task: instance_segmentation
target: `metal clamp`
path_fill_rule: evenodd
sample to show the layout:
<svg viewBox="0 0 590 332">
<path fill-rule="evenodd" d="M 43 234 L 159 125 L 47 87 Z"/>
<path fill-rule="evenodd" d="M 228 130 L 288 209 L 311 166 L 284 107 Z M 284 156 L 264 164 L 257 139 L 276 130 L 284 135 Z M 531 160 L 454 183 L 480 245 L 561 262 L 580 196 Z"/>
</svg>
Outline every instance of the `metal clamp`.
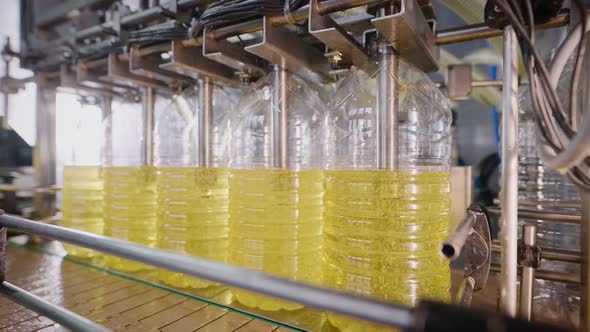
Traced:
<svg viewBox="0 0 590 332">
<path fill-rule="evenodd" d="M 361 44 L 350 34 L 340 26 L 328 15 L 320 15 L 318 0 L 311 0 L 309 7 L 309 20 L 308 25 L 309 33 L 316 37 L 341 56 L 341 62 L 345 64 L 353 64 L 358 67 L 364 67 L 368 61 L 368 56 Z"/>
<path fill-rule="evenodd" d="M 160 68 L 168 71 L 173 72 L 195 79 L 199 79 L 203 76 L 222 81 L 227 84 L 236 86 L 237 82 L 234 78 L 234 69 L 207 58 L 203 54 L 203 49 L 199 46 L 192 47 L 183 45 L 181 41 L 172 41 L 171 46 L 171 50 L 172 56 L 169 62 L 159 65 Z"/>
<path fill-rule="evenodd" d="M 436 40 L 434 34 L 429 25 L 416 0 L 400 0 L 401 7 L 399 12 L 394 14 L 372 19 L 371 22 L 384 37 L 390 42 L 392 46 L 400 56 L 420 69 L 426 72 L 438 71 L 438 63 L 439 51 L 436 45 Z"/>
<path fill-rule="evenodd" d="M 269 17 L 263 17 L 263 40 L 259 43 L 246 47 L 246 50 L 259 56 L 274 64 L 276 64 L 311 81 L 322 83 L 329 81 L 329 76 L 330 66 L 324 57 L 323 53 L 315 48 L 306 43 L 295 33 L 283 27 L 277 26 L 273 26 Z"/>
<path fill-rule="evenodd" d="M 542 255 L 542 251 L 541 247 L 534 245 L 535 246 L 525 244 L 522 240 L 518 249 L 519 265 L 525 267 L 530 267 L 535 269 L 540 267 Z"/>
<path fill-rule="evenodd" d="M 457 228 L 443 243 L 441 250 L 444 257 L 451 259 L 456 259 L 463 251 L 465 264 L 464 271 L 465 282 L 462 290 L 460 303 L 464 305 L 470 305 L 472 294 L 484 288 L 487 283 L 490 269 L 491 259 L 491 237 L 488 219 L 483 210 L 476 204 L 472 204 L 468 207 L 466 218 L 461 222 Z"/>
<path fill-rule="evenodd" d="M 209 28 L 205 28 L 203 34 L 203 55 L 208 58 L 218 62 L 224 64 L 241 72 L 247 74 L 254 76 L 259 76 L 264 74 L 269 62 L 249 52 L 245 51 L 242 47 L 232 43 L 224 39 L 218 40 L 214 38 L 214 32 Z"/>
<path fill-rule="evenodd" d="M 150 87 L 160 89 L 168 89 L 168 86 L 158 80 L 134 74 L 129 71 L 129 61 L 120 59 L 118 54 L 111 53 L 108 57 L 108 71 L 106 77 L 111 81 L 125 84 L 133 86 L 139 85 L 140 86 Z"/>
</svg>

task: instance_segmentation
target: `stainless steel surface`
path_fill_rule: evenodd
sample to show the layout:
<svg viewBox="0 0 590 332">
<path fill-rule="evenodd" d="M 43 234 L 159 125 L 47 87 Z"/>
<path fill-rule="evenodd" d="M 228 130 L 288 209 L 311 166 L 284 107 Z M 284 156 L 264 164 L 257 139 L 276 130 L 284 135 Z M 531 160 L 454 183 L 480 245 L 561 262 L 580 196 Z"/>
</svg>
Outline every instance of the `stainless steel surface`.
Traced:
<svg viewBox="0 0 590 332">
<path fill-rule="evenodd" d="M 531 320 L 533 302 L 534 290 L 535 268 L 530 266 L 523 266 L 522 271 L 520 287 L 520 298 L 519 303 L 520 305 L 519 316 L 529 321 Z M 534 225 L 524 225 L 522 228 L 523 245 L 533 247 L 536 245 L 537 227 Z"/>
<path fill-rule="evenodd" d="M 383 36 L 388 41 L 389 41 L 397 53 L 407 61 L 426 72 L 438 71 L 438 49 L 435 43 L 435 38 L 433 33 L 416 0 L 400 0 L 401 7 L 398 12 L 372 19 L 371 22 Z"/>
<path fill-rule="evenodd" d="M 495 29 L 489 27 L 483 23 L 478 24 L 476 24 L 443 30 L 439 30 L 436 36 L 436 44 L 441 45 L 464 42 L 475 40 L 503 36 L 503 30 Z M 561 14 L 548 22 L 536 26 L 537 29 L 546 29 L 565 26 L 569 23 L 569 15 L 565 14 Z"/>
<path fill-rule="evenodd" d="M 271 124 L 270 136 L 272 156 L 272 165 L 276 168 L 288 168 L 288 152 L 287 148 L 288 138 L 288 120 L 287 105 L 288 101 L 287 86 L 288 75 L 286 69 L 278 65 L 274 65 L 273 70 L 273 92 L 269 114 L 269 121 Z"/>
<path fill-rule="evenodd" d="M 231 43 L 224 39 L 218 40 L 213 37 L 210 29 L 206 28 L 203 32 L 203 55 L 206 57 L 228 66 L 237 70 L 256 75 L 261 75 L 266 71 L 267 62 L 253 54 L 244 50 L 241 46 Z"/>
<path fill-rule="evenodd" d="M 33 160 L 33 164 L 35 171 L 35 187 L 54 187 L 56 182 L 56 94 L 57 82 L 47 77 L 42 73 L 37 73 L 35 79 L 37 85 L 36 98 L 36 143 L 34 149 Z M 39 192 L 35 192 L 34 199 L 34 204 L 35 216 L 40 219 L 50 216 L 53 216 L 56 212 L 56 198 L 54 193 Z"/>
<path fill-rule="evenodd" d="M 187 76 L 197 80 L 202 76 L 221 81 L 227 84 L 234 85 L 238 84 L 235 78 L 233 69 L 210 59 L 204 56 L 202 47 L 192 47 L 183 45 L 180 41 L 172 41 L 171 48 L 172 56 L 169 62 L 160 65 L 160 68 Z"/>
<path fill-rule="evenodd" d="M 310 0 L 309 11 L 308 29 L 309 33 L 317 38 L 327 45 L 331 49 L 336 51 L 341 55 L 343 64 L 353 64 L 358 67 L 364 67 L 368 61 L 368 56 L 363 47 L 354 37 L 341 27 L 328 15 L 323 15 L 319 13 L 319 9 L 320 5 L 319 0 Z"/>
<path fill-rule="evenodd" d="M 199 93 L 199 121 L 198 125 L 199 129 L 199 137 L 198 152 L 199 156 L 198 165 L 202 167 L 211 167 L 211 148 L 210 141 L 212 133 L 211 131 L 213 118 L 213 84 L 207 76 L 198 81 Z"/>
<path fill-rule="evenodd" d="M 379 2 L 387 2 L 382 0 L 324 0 L 318 3 L 318 13 L 321 15 L 326 15 L 338 11 L 346 10 L 352 8 L 374 3 Z"/>
<path fill-rule="evenodd" d="M 381 38 L 379 48 L 379 69 L 377 79 L 377 98 L 378 122 L 376 126 L 378 162 L 378 167 L 381 169 L 395 170 L 399 168 L 399 162 L 398 158 L 399 148 L 399 94 L 397 79 L 399 66 L 398 55 L 394 50 L 387 40 Z M 384 17 L 389 17 L 386 11 L 383 7 L 380 11 L 380 15 Z"/>
<path fill-rule="evenodd" d="M 163 89 L 168 89 L 168 87 L 160 81 L 155 79 L 150 78 L 134 74 L 130 72 L 129 61 L 120 59 L 117 54 L 111 53 L 108 57 L 108 72 L 105 78 L 114 82 L 131 85 L 132 86 L 142 86 Z"/>
<path fill-rule="evenodd" d="M 246 50 L 272 63 L 280 66 L 293 73 L 315 82 L 327 82 L 330 80 L 328 74 L 330 67 L 322 52 L 306 43 L 301 38 L 298 34 L 286 29 L 285 27 L 273 26 L 269 17 L 264 17 L 263 22 L 263 38 L 261 42 L 253 45 L 247 46 Z"/>
<path fill-rule="evenodd" d="M 0 215 L 0 224 L 8 228 L 61 241 L 170 270 L 210 280 L 259 293 L 277 297 L 287 300 L 304 304 L 315 308 L 322 309 L 403 329 L 414 328 L 416 323 L 412 312 L 409 308 L 391 303 L 387 303 L 350 295 L 285 279 L 270 276 L 250 270 L 203 259 L 147 247 L 138 244 L 56 226 L 41 223 L 10 215 Z"/>
<path fill-rule="evenodd" d="M 146 87 L 146 94 L 145 101 L 143 106 L 145 111 L 144 116 L 144 144 L 143 148 L 144 152 L 144 159 L 145 165 L 152 166 L 154 165 L 154 138 L 155 116 L 155 102 L 156 94 L 155 89 L 151 87 Z"/>
<path fill-rule="evenodd" d="M 580 190 L 582 215 L 581 213 L 581 248 L 582 252 L 581 269 L 581 295 L 580 318 L 580 327 L 582 331 L 590 331 L 590 252 L 590 193 Z"/>
<path fill-rule="evenodd" d="M 452 100 L 465 100 L 471 98 L 472 77 L 471 68 L 471 64 L 457 64 L 455 65 L 449 65 L 446 70 L 445 75 L 445 85 L 447 93 L 448 98 Z"/>
<path fill-rule="evenodd" d="M 516 36 L 511 26 L 505 28 L 504 35 L 503 66 L 503 94 L 501 148 L 501 188 L 500 197 L 502 214 L 501 219 L 501 243 L 502 247 L 501 258 L 502 273 L 501 286 L 501 310 L 514 318 L 517 314 L 517 275 L 518 267 L 517 263 L 518 249 L 518 126 L 518 46 Z"/>
<path fill-rule="evenodd" d="M 164 85 L 172 87 L 177 86 L 181 83 L 185 83 L 191 80 L 186 76 L 173 71 L 166 70 L 160 67 L 167 62 L 162 59 L 161 53 L 166 53 L 169 48 L 170 44 L 166 42 L 166 52 L 162 52 L 158 50 L 154 52 L 142 52 L 142 49 L 135 47 L 131 47 L 129 54 L 129 68 L 130 72 L 136 75 L 141 76 L 160 81 Z"/>
<path fill-rule="evenodd" d="M 66 328 L 72 329 L 74 331 L 111 331 L 85 318 L 59 306 L 57 306 L 39 297 L 11 284 L 5 281 L 0 286 L 0 294 L 19 304 L 45 316 Z"/>
</svg>

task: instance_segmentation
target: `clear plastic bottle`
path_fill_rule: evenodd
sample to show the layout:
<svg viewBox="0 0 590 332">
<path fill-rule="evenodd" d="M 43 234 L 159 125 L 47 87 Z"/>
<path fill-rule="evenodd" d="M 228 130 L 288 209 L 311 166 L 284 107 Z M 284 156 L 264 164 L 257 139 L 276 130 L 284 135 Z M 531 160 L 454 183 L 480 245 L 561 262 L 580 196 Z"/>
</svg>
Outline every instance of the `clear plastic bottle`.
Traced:
<svg viewBox="0 0 590 332">
<path fill-rule="evenodd" d="M 156 184 L 156 174 L 153 166 L 146 166 L 146 159 L 144 143 L 144 130 L 145 114 L 143 105 L 138 100 L 119 98 L 113 98 L 111 108 L 111 114 L 105 120 L 105 134 L 106 146 L 103 167 L 105 200 L 104 208 L 105 224 L 105 235 L 111 237 L 154 247 L 156 243 L 157 229 L 156 215 L 157 207 Z M 150 269 L 147 265 L 111 256 L 106 256 L 105 260 L 107 267 L 120 271 L 131 272 Z M 154 110 L 162 109 L 165 97 L 157 96 Z"/>
<path fill-rule="evenodd" d="M 103 235 L 103 183 L 101 169 L 101 163 L 103 135 L 101 123 L 102 119 L 102 102 L 101 98 L 80 97 L 80 108 L 73 112 L 69 112 L 70 119 L 67 121 L 75 123 L 75 128 L 68 128 L 67 150 L 64 162 L 62 200 L 62 226 L 78 230 L 90 232 Z M 71 245 L 63 244 L 70 256 L 81 258 L 90 258 L 95 255 L 95 251 Z"/>
<path fill-rule="evenodd" d="M 523 208 L 534 209 L 539 211 L 552 210 L 571 215 L 580 215 L 580 198 L 578 189 L 567 177 L 557 172 L 545 167 L 537 152 L 538 145 L 536 127 L 531 107 L 529 89 L 523 89 L 520 94 L 519 137 L 519 205 Z M 539 320 L 568 325 L 568 328 L 577 329 L 579 325 L 580 295 L 580 287 L 551 281 L 541 280 L 536 280 L 533 302 L 533 317 Z M 580 225 L 532 219 L 521 219 L 520 224 L 533 224 L 537 226 L 537 245 L 546 248 L 556 248 L 575 251 L 580 251 Z M 544 270 L 572 273 L 579 273 L 579 265 L 571 263 L 543 260 L 540 267 Z M 563 101 L 567 100 L 567 93 L 563 87 L 568 85 L 560 85 L 557 91 Z"/>
<path fill-rule="evenodd" d="M 361 295 L 413 306 L 421 299 L 427 298 L 442 301 L 450 301 L 450 271 L 448 262 L 441 258 L 439 251 L 441 243 L 448 234 L 450 216 L 449 178 L 451 147 L 451 129 L 452 115 L 446 99 L 426 75 L 399 59 L 399 63 L 394 71 L 373 61 L 368 67 L 360 69 L 353 68 L 350 76 L 339 82 L 329 110 L 325 181 L 324 244 L 324 262 L 323 281 L 326 286 Z M 387 81 L 391 76 L 398 89 L 398 168 L 380 165 L 379 141 L 380 117 L 378 84 Z M 342 331 L 373 331 L 382 329 L 345 317 L 329 314 L 329 321 Z M 379 51 L 386 55 L 391 50 L 382 44 Z"/>
<path fill-rule="evenodd" d="M 230 173 L 230 230 L 229 263 L 308 283 L 319 283 L 322 259 L 321 254 L 322 204 L 323 193 L 321 168 L 325 107 L 316 93 L 307 83 L 275 66 L 274 71 L 243 91 L 238 110 L 231 116 Z M 274 299 L 239 290 L 233 290 L 236 300 L 247 306 L 269 311 L 282 309 L 291 310 L 300 309 L 301 305 Z M 282 153 L 276 153 L 284 142 Z M 281 114 L 285 116 L 280 123 Z"/>
<path fill-rule="evenodd" d="M 179 94 L 172 96 L 170 104 L 156 117 L 154 163 L 157 168 L 158 214 L 158 247 L 217 261 L 225 262 L 228 243 L 228 158 L 227 149 L 229 137 L 228 122 L 228 115 L 235 105 L 235 92 L 228 93 L 226 88 L 204 81 L 197 88 L 190 88 Z M 189 277 L 179 273 L 161 270 L 159 279 L 168 284 L 183 288 L 204 288 L 214 284 L 205 280 Z M 206 97 L 198 89 L 213 89 L 211 115 L 204 116 L 199 97 Z M 209 127 L 204 126 L 204 121 L 209 121 Z M 205 152 L 209 155 L 205 162 Z M 208 147 L 203 146 L 208 140 Z"/>
</svg>

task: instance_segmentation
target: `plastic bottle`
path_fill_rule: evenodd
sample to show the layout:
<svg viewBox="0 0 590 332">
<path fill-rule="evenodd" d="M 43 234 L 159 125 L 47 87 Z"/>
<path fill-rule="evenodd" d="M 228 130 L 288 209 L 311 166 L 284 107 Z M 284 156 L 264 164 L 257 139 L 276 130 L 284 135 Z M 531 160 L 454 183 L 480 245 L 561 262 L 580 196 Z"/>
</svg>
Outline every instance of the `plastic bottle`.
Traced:
<svg viewBox="0 0 590 332">
<path fill-rule="evenodd" d="M 537 152 L 537 139 L 536 126 L 531 106 L 529 89 L 522 89 L 520 96 L 519 135 L 519 206 L 540 211 L 549 210 L 570 215 L 580 215 L 580 198 L 578 189 L 567 177 L 557 172 L 545 167 Z M 568 328 L 577 329 L 579 325 L 580 295 L 580 288 L 577 286 L 537 279 L 534 286 L 535 292 L 533 300 L 533 317 L 538 320 L 562 324 L 567 324 Z M 533 224 L 537 226 L 537 245 L 546 248 L 555 248 L 580 252 L 581 247 L 580 238 L 580 225 L 541 220 L 520 218 L 520 224 Z M 571 263 L 542 260 L 540 269 L 568 273 L 579 274 L 579 265 Z M 568 84 L 563 84 L 557 89 L 562 101 L 566 101 L 569 95 L 564 88 Z"/>
<path fill-rule="evenodd" d="M 200 83 L 198 88 L 190 88 L 179 94 L 172 96 L 170 104 L 157 116 L 155 130 L 155 163 L 158 175 L 157 183 L 158 199 L 158 247 L 217 261 L 225 262 L 228 243 L 228 161 L 227 148 L 229 137 L 227 114 L 235 105 L 233 95 L 228 94 L 223 87 L 214 85 L 207 80 Z M 168 284 L 183 288 L 201 288 L 211 286 L 212 282 L 162 270 L 159 279 Z M 205 117 L 202 100 L 208 95 L 198 92 L 204 89 L 213 89 L 211 113 Z M 209 159 L 203 158 L 206 152 Z M 208 122 L 208 126 L 203 126 L 204 122 Z M 205 148 L 206 141 L 210 142 Z"/>
<path fill-rule="evenodd" d="M 307 83 L 293 75 L 276 66 L 273 71 L 242 92 L 238 109 L 231 118 L 230 173 L 230 232 L 229 263 L 308 283 L 319 283 L 322 259 L 321 254 L 322 204 L 323 193 L 321 168 L 325 107 L 318 96 Z M 244 305 L 270 311 L 282 309 L 291 310 L 300 309 L 302 305 L 274 299 L 239 290 L 233 290 L 234 298 Z"/>
<path fill-rule="evenodd" d="M 144 142 L 144 131 L 145 113 L 144 108 L 140 101 L 131 99 L 114 98 L 112 102 L 111 113 L 105 120 L 105 138 L 107 147 L 103 165 L 105 200 L 104 210 L 105 220 L 105 235 L 111 237 L 138 243 L 152 247 L 156 245 L 157 228 L 156 217 L 157 202 L 156 191 L 156 174 L 153 166 L 147 166 Z M 107 267 L 126 272 L 131 272 L 150 269 L 147 265 L 111 256 L 106 256 L 105 261 Z M 156 111 L 162 108 L 165 97 L 157 96 L 155 106 Z"/>
<path fill-rule="evenodd" d="M 328 131 L 325 176 L 324 261 L 323 281 L 326 286 L 361 295 L 413 306 L 421 299 L 427 298 L 442 301 L 450 301 L 450 272 L 448 262 L 441 258 L 439 251 L 441 243 L 448 234 L 450 216 L 449 178 L 451 147 L 451 130 L 452 114 L 445 98 L 429 78 L 400 59 L 393 71 L 380 66 L 374 58 L 366 68 L 352 68 L 350 76 L 340 81 L 330 107 L 327 126 Z M 398 140 L 397 167 L 384 167 L 378 147 L 380 118 L 378 85 L 391 77 L 398 90 Z M 342 331 L 376 331 L 382 328 L 341 316 L 328 314 L 329 321 Z M 391 49 L 381 44 L 379 54 L 386 56 Z"/>
<path fill-rule="evenodd" d="M 102 235 L 103 231 L 103 182 L 101 170 L 101 151 L 103 136 L 101 123 L 102 119 L 102 100 L 98 98 L 80 97 L 79 109 L 68 111 L 68 121 L 75 124 L 75 128 L 68 128 L 67 146 L 63 172 L 62 209 L 63 216 L 61 222 L 62 226 L 78 230 L 90 232 Z M 92 250 L 71 245 L 63 244 L 70 256 L 81 258 L 92 258 L 97 253 Z"/>
</svg>

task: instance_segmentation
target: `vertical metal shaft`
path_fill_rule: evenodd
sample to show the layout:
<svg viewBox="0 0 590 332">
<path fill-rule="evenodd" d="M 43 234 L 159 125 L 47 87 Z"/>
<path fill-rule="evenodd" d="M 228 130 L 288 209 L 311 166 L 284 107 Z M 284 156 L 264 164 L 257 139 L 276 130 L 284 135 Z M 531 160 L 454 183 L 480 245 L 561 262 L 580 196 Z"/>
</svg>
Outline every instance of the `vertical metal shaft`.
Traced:
<svg viewBox="0 0 590 332">
<path fill-rule="evenodd" d="M 38 74 L 35 78 L 37 84 L 36 101 L 36 141 L 33 162 L 37 187 L 46 188 L 56 185 L 56 90 L 57 86 L 42 74 Z M 40 219 L 52 216 L 56 213 L 55 199 L 55 195 L 43 191 L 35 193 L 34 202 L 35 216 Z"/>
<path fill-rule="evenodd" d="M 393 49 L 387 40 L 381 39 L 379 46 L 379 67 L 377 93 L 377 107 L 378 111 L 377 122 L 377 139 L 378 167 L 381 169 L 388 169 L 393 170 L 398 169 L 398 116 L 399 112 L 398 93 L 398 88 L 396 78 L 398 74 L 398 56 Z M 383 8 L 379 10 L 379 16 L 385 16 L 394 9 Z"/>
<path fill-rule="evenodd" d="M 287 120 L 287 70 L 282 66 L 278 65 L 274 65 L 273 72 L 273 95 L 271 101 L 271 106 L 269 119 L 271 125 L 270 136 L 272 156 L 271 155 L 272 166 L 276 168 L 288 168 L 288 156 L 287 145 L 288 135 Z"/>
<path fill-rule="evenodd" d="M 522 277 L 520 287 L 520 316 L 530 322 L 532 314 L 533 299 L 534 293 L 534 284 L 535 268 L 528 266 L 523 266 L 522 271 Z M 522 234 L 524 246 L 536 246 L 536 241 L 537 227 L 534 225 L 524 225 Z"/>
<path fill-rule="evenodd" d="M 4 93 L 3 96 L 3 109 L 4 113 L 2 121 L 2 128 L 5 129 L 9 129 L 9 98 L 10 94 L 8 93 Z M 5 60 L 4 62 L 5 66 L 5 77 L 9 77 L 10 73 L 10 61 Z"/>
<path fill-rule="evenodd" d="M 145 120 L 144 135 L 145 139 L 144 141 L 145 165 L 152 166 L 154 161 L 153 155 L 154 149 L 153 150 L 154 136 L 154 129 L 155 95 L 155 90 L 150 87 L 146 87 L 146 95 L 144 107 L 145 109 Z"/>
<path fill-rule="evenodd" d="M 198 165 L 202 167 L 210 167 L 212 159 L 211 152 L 211 143 L 210 141 L 212 133 L 211 132 L 213 116 L 213 85 L 210 78 L 206 77 L 198 81 L 199 89 L 199 99 L 200 109 L 198 128 L 199 137 L 198 152 L 199 156 Z"/>
<path fill-rule="evenodd" d="M 582 255 L 581 274 L 581 283 L 582 287 L 581 294 L 580 323 L 580 327 L 581 331 L 590 331 L 590 253 L 590 193 L 580 190 L 581 200 L 582 217 L 581 224 L 581 251 Z"/>
<path fill-rule="evenodd" d="M 500 195 L 502 216 L 501 221 L 501 287 L 500 298 L 502 311 L 513 317 L 517 315 L 517 266 L 518 226 L 517 222 L 518 196 L 518 152 L 517 148 L 518 126 L 518 58 L 516 37 L 512 27 L 507 26 L 504 33 L 503 68 L 503 98 L 502 121 L 501 154 L 501 191 Z"/>
</svg>

